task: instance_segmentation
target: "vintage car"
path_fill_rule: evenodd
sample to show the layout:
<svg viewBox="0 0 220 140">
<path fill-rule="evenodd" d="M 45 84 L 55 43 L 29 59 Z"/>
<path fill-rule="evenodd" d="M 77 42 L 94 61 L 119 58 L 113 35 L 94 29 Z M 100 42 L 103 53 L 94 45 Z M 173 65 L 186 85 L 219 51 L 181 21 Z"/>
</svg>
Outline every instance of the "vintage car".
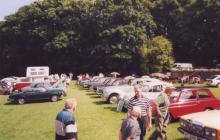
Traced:
<svg viewBox="0 0 220 140">
<path fill-rule="evenodd" d="M 52 89 L 58 89 L 63 90 L 63 93 L 66 94 L 67 90 L 66 92 L 66 87 L 59 86 L 59 84 L 52 82 L 39 82 L 37 83 L 32 83 L 30 86 L 22 88 L 21 91 L 35 91 L 36 90 L 37 91 L 41 89 L 41 88 Z"/>
<path fill-rule="evenodd" d="M 108 84 L 100 86 L 97 87 L 96 93 L 99 95 L 103 94 L 103 90 L 104 88 L 112 86 L 116 86 L 128 84 L 128 81 L 130 80 L 120 79 L 121 78 L 117 79 L 119 78 L 115 79 L 114 81 L 108 83 Z"/>
<path fill-rule="evenodd" d="M 95 76 L 95 78 L 94 76 L 91 80 L 87 80 L 81 81 L 81 84 L 79 84 L 85 88 L 89 88 L 92 84 L 99 82 L 102 78 L 103 80 L 103 78 Z"/>
<path fill-rule="evenodd" d="M 184 115 L 192 113 L 210 110 L 216 109 L 220 107 L 220 100 L 217 99 L 212 93 L 209 89 L 203 88 L 195 88 L 189 87 L 191 88 L 178 88 L 172 92 L 172 93 L 170 96 L 170 103 L 169 107 L 170 119 L 173 120 L 177 119 Z M 129 100 L 132 97 L 125 97 L 119 101 L 118 105 L 117 110 L 121 112 L 122 108 L 126 108 Z M 151 104 L 154 111 L 155 104 L 154 99 L 160 94 L 156 93 L 157 94 L 150 93 L 152 94 L 145 94 L 145 96 L 151 100 Z"/>
<path fill-rule="evenodd" d="M 172 119 L 176 119 L 179 118 L 184 115 L 192 113 L 210 110 L 217 109 L 220 105 L 220 100 L 217 99 L 212 93 L 209 89 L 205 88 L 200 88 L 194 87 L 196 88 L 178 88 L 177 90 L 173 91 L 170 97 L 169 113 L 170 113 Z"/>
<path fill-rule="evenodd" d="M 144 84 L 142 90 L 143 96 L 149 99 L 150 99 L 151 103 L 152 105 L 153 103 L 153 101 L 163 92 L 164 92 L 166 87 L 163 82 L 149 82 Z M 134 91 L 132 92 L 130 92 L 126 94 L 127 95 L 122 98 L 120 98 L 117 106 L 117 111 L 120 112 L 125 109 L 127 109 L 128 103 L 130 99 L 131 98 L 135 95 Z"/>
<path fill-rule="evenodd" d="M 105 77 L 104 80 L 105 78 L 104 82 L 103 80 L 96 83 L 93 83 L 90 87 L 89 89 L 92 91 L 96 91 L 98 86 L 100 86 L 107 85 L 115 80 L 115 78 L 109 77 Z"/>
<path fill-rule="evenodd" d="M 9 95 L 9 99 L 8 99 L 9 101 L 14 103 L 23 104 L 27 101 L 40 100 L 49 99 L 53 102 L 58 101 L 62 95 L 66 95 L 62 89 L 54 88 L 38 88 L 34 90 L 28 90 L 17 92 L 13 92 L 13 93 Z"/>
<path fill-rule="evenodd" d="M 220 89 L 220 75 L 215 75 L 213 76 L 208 79 L 206 79 L 206 82 L 208 86 L 212 86 L 219 87 Z"/>
<path fill-rule="evenodd" d="M 194 113 L 182 116 L 180 119 L 180 127 L 177 129 L 182 133 L 183 133 L 185 138 L 191 140 L 220 140 L 220 120 L 219 118 L 220 114 L 220 110 L 211 110 L 213 111 L 209 111 Z"/>
<path fill-rule="evenodd" d="M 142 81 L 144 83 L 148 82 L 157 81 L 159 82 L 161 80 L 150 78 L 136 78 L 131 81 L 129 85 L 125 85 L 113 86 L 107 87 L 103 89 L 103 94 L 101 94 L 102 99 L 108 103 L 117 103 L 119 99 L 119 98 L 123 98 L 126 94 L 128 94 L 132 92 L 134 92 L 134 85 L 137 84 L 137 81 Z"/>
</svg>

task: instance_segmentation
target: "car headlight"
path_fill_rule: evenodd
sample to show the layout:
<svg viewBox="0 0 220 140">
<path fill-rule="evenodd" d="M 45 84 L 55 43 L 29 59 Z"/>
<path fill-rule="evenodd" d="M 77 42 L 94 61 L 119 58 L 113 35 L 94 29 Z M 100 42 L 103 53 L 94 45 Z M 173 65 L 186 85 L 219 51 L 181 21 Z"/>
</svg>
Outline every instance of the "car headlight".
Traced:
<svg viewBox="0 0 220 140">
<path fill-rule="evenodd" d="M 181 119 L 180 120 L 180 126 L 184 128 L 186 127 L 186 121 Z"/>
<path fill-rule="evenodd" d="M 209 138 L 216 139 L 217 137 L 218 131 L 214 129 L 211 128 L 207 128 L 206 126 L 204 135 Z M 219 133 L 219 137 L 220 139 L 220 135 Z"/>
</svg>

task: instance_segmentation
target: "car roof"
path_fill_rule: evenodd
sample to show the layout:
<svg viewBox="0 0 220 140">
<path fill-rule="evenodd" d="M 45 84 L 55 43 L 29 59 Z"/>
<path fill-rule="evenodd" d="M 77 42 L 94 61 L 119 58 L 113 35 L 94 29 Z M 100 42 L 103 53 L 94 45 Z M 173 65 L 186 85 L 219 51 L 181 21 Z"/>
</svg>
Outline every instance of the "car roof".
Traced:
<svg viewBox="0 0 220 140">
<path fill-rule="evenodd" d="M 145 83 L 143 85 L 151 86 L 158 85 L 163 85 L 163 83 L 159 81 L 153 81 Z"/>
<path fill-rule="evenodd" d="M 204 87 L 196 87 L 198 86 L 192 87 L 189 86 L 185 87 L 176 87 L 176 89 L 185 90 L 183 91 L 188 90 L 210 90 L 208 88 Z"/>
</svg>

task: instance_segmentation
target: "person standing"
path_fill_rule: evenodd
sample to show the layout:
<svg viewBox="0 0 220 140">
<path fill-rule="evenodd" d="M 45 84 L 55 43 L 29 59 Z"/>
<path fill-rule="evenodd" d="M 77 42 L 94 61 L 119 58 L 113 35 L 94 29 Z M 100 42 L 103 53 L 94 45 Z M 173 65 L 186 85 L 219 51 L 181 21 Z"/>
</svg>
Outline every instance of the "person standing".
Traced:
<svg viewBox="0 0 220 140">
<path fill-rule="evenodd" d="M 123 122 L 121 126 L 121 128 L 119 134 L 119 140 L 140 140 L 140 136 L 141 132 L 138 121 L 137 122 L 137 118 L 141 115 L 141 108 L 137 106 L 134 106 L 130 112 L 130 116 L 126 119 Z"/>
<path fill-rule="evenodd" d="M 75 99 L 67 99 L 65 102 L 65 108 L 57 114 L 56 121 L 55 120 L 55 125 L 56 133 L 55 140 L 77 140 L 77 127 L 75 118 L 73 112 L 75 111 L 77 103 L 76 103 Z"/>
<path fill-rule="evenodd" d="M 130 99 L 128 103 L 128 116 L 130 116 L 130 114 L 132 107 L 137 106 L 139 106 L 141 109 L 141 115 L 138 119 L 139 124 L 141 131 L 140 140 L 144 140 L 144 139 L 146 132 L 147 126 L 150 131 L 152 125 L 151 124 L 151 115 L 152 117 L 150 103 L 149 99 L 143 96 L 142 94 L 142 90 L 140 86 L 141 85 L 137 85 L 134 87 L 135 95 L 135 96 Z"/>
<path fill-rule="evenodd" d="M 167 127 L 169 120 L 169 116 L 170 118 L 169 114 L 168 109 L 170 103 L 169 100 L 168 95 L 164 92 L 163 92 L 157 97 L 156 102 L 156 108 L 155 125 L 155 130 L 150 137 L 149 140 L 167 140 Z"/>
</svg>

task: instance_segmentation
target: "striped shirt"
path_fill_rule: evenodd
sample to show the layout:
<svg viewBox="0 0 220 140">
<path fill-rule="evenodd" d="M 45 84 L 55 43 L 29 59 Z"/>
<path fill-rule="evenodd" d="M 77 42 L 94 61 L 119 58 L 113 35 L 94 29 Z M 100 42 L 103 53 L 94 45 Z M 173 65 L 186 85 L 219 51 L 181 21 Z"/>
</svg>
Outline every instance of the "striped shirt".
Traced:
<svg viewBox="0 0 220 140">
<path fill-rule="evenodd" d="M 63 140 L 72 139 L 77 140 L 77 127 L 75 121 L 74 115 L 72 113 L 65 109 L 64 109 L 60 112 L 59 112 L 56 118 L 55 126 L 56 128 L 56 136 L 55 140 Z"/>
<path fill-rule="evenodd" d="M 141 96 L 143 97 L 138 98 L 135 96 L 131 98 L 128 103 L 128 109 L 132 109 L 133 106 L 139 106 L 141 109 L 141 116 L 146 116 L 147 114 L 148 109 L 149 111 L 150 105 L 150 100 L 148 98 Z"/>
</svg>

